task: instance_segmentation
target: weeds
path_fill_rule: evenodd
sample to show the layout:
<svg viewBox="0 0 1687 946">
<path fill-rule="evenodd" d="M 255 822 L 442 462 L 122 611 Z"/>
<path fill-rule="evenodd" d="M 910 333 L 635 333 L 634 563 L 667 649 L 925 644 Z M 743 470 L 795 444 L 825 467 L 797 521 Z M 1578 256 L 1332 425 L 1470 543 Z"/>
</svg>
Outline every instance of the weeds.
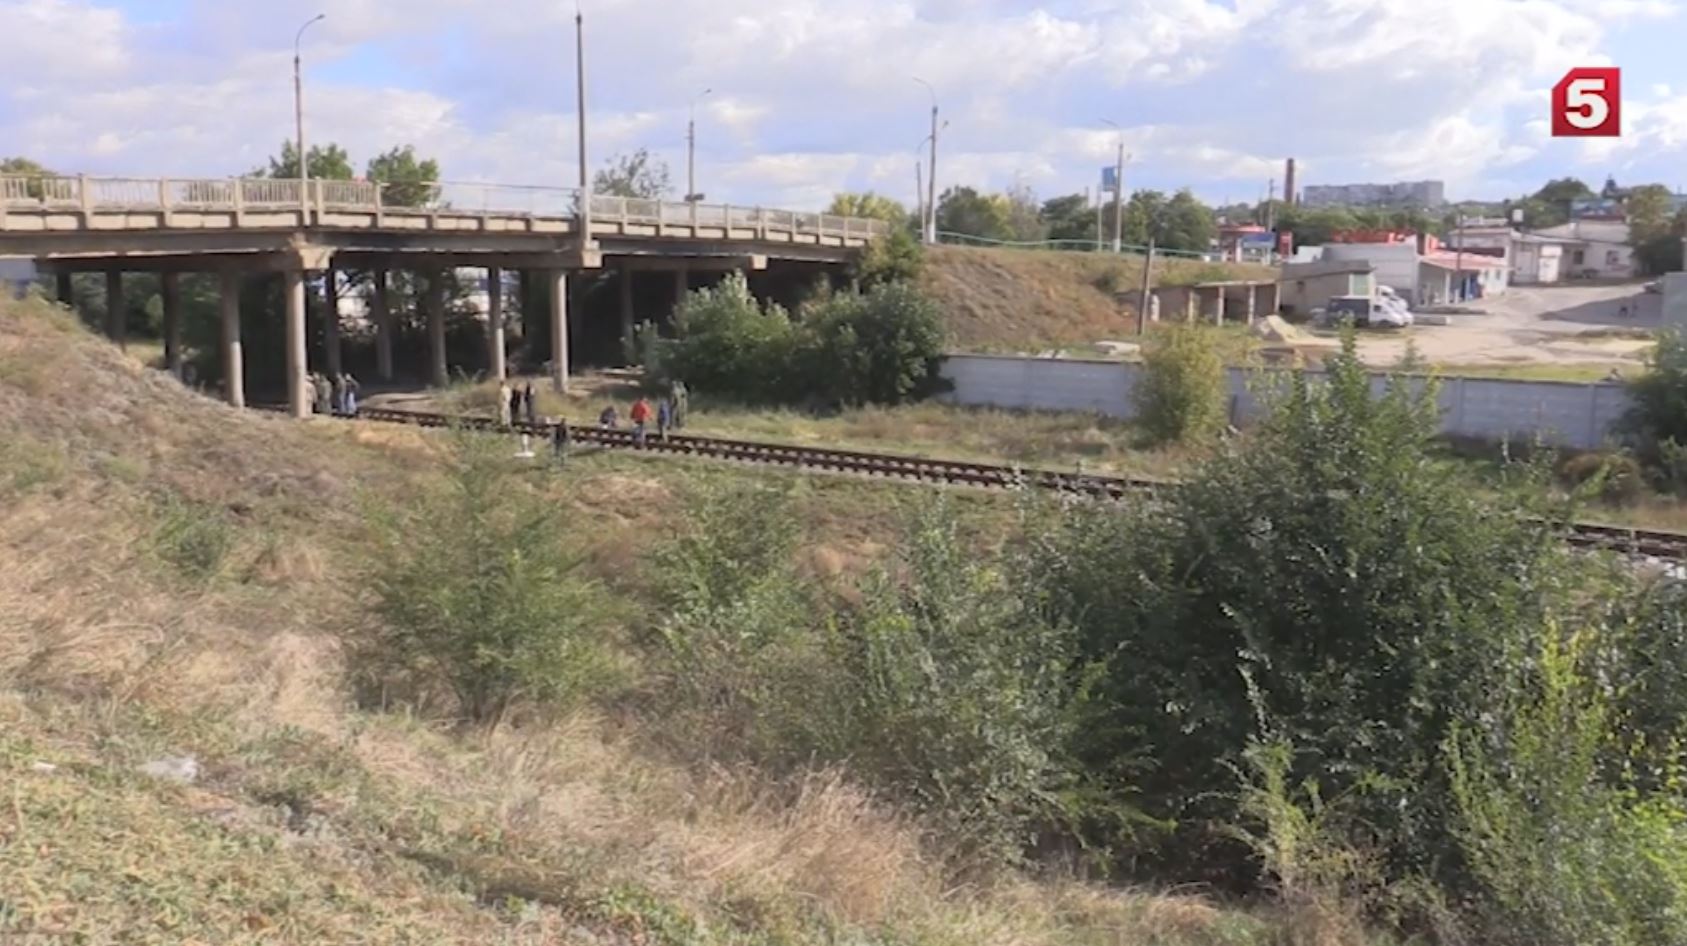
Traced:
<svg viewBox="0 0 1687 946">
<path fill-rule="evenodd" d="M 160 558 L 189 578 L 202 581 L 212 578 L 221 572 L 228 554 L 235 542 L 234 531 L 220 508 L 171 495 L 161 502 L 152 545 Z"/>
</svg>

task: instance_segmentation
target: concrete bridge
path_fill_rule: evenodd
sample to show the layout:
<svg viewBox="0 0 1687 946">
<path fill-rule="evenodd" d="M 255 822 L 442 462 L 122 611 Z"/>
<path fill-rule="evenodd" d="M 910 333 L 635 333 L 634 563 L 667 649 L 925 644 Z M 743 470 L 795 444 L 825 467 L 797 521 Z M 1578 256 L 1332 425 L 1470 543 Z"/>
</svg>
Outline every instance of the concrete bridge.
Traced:
<svg viewBox="0 0 1687 946">
<path fill-rule="evenodd" d="M 692 270 L 763 270 L 773 261 L 845 266 L 869 241 L 889 229 L 883 221 L 759 208 L 582 195 L 577 189 L 460 183 L 389 183 L 325 180 L 123 178 L 0 176 L 0 257 L 22 257 L 59 279 L 60 298 L 68 302 L 70 273 L 105 271 L 109 298 L 120 301 L 124 272 L 157 272 L 160 278 L 167 362 L 179 373 L 181 358 L 178 274 L 210 271 L 221 275 L 222 358 L 229 401 L 244 405 L 239 299 L 242 279 L 251 273 L 282 273 L 285 288 L 286 372 L 292 412 L 307 414 L 306 276 L 324 272 L 328 311 L 337 313 L 337 269 L 371 271 L 378 374 L 392 376 L 392 325 L 387 303 L 388 274 L 410 269 L 424 276 L 432 381 L 447 381 L 443 273 L 450 268 L 483 267 L 488 271 L 488 346 L 493 373 L 505 375 L 501 272 L 512 269 L 552 285 L 550 372 L 559 391 L 568 387 L 569 281 L 583 272 L 615 267 L 621 274 L 621 333 L 630 339 L 633 323 L 631 283 L 636 272 L 672 273 L 677 302 Z M 328 319 L 324 370 L 338 374 L 341 361 L 337 319 Z M 106 332 L 121 342 L 123 322 L 111 318 Z"/>
</svg>

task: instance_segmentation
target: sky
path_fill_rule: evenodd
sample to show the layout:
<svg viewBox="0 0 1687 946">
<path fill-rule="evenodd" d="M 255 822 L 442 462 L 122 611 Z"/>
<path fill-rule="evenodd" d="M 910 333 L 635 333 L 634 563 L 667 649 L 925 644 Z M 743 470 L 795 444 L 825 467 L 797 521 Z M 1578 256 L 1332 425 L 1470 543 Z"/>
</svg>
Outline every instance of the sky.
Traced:
<svg viewBox="0 0 1687 946">
<path fill-rule="evenodd" d="M 1211 203 L 1261 199 L 1293 155 L 1303 185 L 1439 178 L 1453 199 L 1494 199 L 1529 192 L 1554 176 L 1687 187 L 1687 0 L 580 0 L 586 31 L 588 145 L 592 166 L 644 146 L 670 163 L 676 194 L 684 192 L 685 122 L 696 101 L 698 186 L 710 201 L 811 210 L 841 190 L 876 190 L 911 204 L 934 93 L 943 119 L 938 186 L 1027 187 L 1041 198 L 1091 188 L 1124 139 L 1127 188 L 1191 189 Z M 292 51 L 298 25 L 325 12 L 303 39 L 307 140 L 342 144 L 357 164 L 398 143 L 439 159 L 447 181 L 569 186 L 577 181 L 573 3 L 550 0 L 0 0 L 0 155 L 27 155 L 63 173 L 177 177 L 237 175 L 262 165 L 293 132 Z M 1568 67 L 1609 64 L 1624 68 L 1624 137 L 1557 141 L 1548 136 L 1548 91 Z"/>
</svg>

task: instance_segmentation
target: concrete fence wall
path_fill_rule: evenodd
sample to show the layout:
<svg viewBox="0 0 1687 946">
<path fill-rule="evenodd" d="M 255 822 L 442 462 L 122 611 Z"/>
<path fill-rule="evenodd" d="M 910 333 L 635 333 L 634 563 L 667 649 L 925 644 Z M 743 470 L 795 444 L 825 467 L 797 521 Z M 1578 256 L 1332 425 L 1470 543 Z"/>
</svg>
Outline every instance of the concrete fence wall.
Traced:
<svg viewBox="0 0 1687 946">
<path fill-rule="evenodd" d="M 1540 440 L 1562 446 L 1585 449 L 1602 447 L 1612 436 L 1612 426 L 1630 405 L 1622 385 L 1465 378 L 1444 379 L 1440 393 L 1443 434 L 1490 440 Z M 1132 391 L 1142 369 L 1136 364 L 1103 361 L 979 355 L 950 355 L 942 373 L 955 387 L 943 400 L 958 405 L 1061 411 L 1085 411 L 1126 419 L 1134 414 Z M 1231 368 L 1229 379 L 1234 420 L 1244 424 L 1261 413 L 1260 392 L 1282 377 L 1282 372 Z M 1386 383 L 1386 375 L 1372 375 L 1373 387 L 1380 392 Z"/>
</svg>

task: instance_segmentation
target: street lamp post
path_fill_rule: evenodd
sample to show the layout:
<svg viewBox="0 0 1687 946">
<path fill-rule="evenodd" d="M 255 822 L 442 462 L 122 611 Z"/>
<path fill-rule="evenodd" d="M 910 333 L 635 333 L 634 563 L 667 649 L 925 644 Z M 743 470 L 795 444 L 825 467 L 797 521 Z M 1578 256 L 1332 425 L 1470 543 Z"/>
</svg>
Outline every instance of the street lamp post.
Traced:
<svg viewBox="0 0 1687 946">
<path fill-rule="evenodd" d="M 695 121 L 695 110 L 697 102 L 712 93 L 712 88 L 706 88 L 692 99 L 690 106 L 688 118 L 687 141 L 688 146 L 687 165 L 688 184 L 687 189 L 686 201 L 694 204 L 701 200 L 701 196 L 697 191 L 695 173 L 696 128 Z"/>
<path fill-rule="evenodd" d="M 308 192 L 309 173 L 305 139 L 302 99 L 302 61 L 301 48 L 303 35 L 310 26 L 324 19 L 326 14 L 319 14 L 303 24 L 297 32 L 295 42 L 294 72 L 296 135 L 296 154 L 299 170 L 301 209 L 307 216 L 303 222 L 308 222 L 309 203 Z"/>
<path fill-rule="evenodd" d="M 926 87 L 931 97 L 931 118 L 930 151 L 927 173 L 926 219 L 923 225 L 924 243 L 933 244 L 937 243 L 936 228 L 936 190 L 938 138 L 940 129 L 939 122 L 939 108 L 934 86 L 917 76 L 913 79 Z"/>
<path fill-rule="evenodd" d="M 581 198 L 581 220 L 583 244 L 590 243 L 591 196 L 589 190 L 586 103 L 586 73 L 584 53 L 583 20 L 583 11 L 577 2 L 575 19 L 576 29 L 578 141 L 578 175 Z"/>
<path fill-rule="evenodd" d="M 1124 138 L 1122 128 L 1115 122 L 1103 119 L 1104 123 L 1119 131 L 1116 171 L 1114 182 L 1114 220 L 1112 246 L 1114 254 L 1122 252 L 1123 175 L 1126 158 L 1124 148 Z"/>
</svg>

